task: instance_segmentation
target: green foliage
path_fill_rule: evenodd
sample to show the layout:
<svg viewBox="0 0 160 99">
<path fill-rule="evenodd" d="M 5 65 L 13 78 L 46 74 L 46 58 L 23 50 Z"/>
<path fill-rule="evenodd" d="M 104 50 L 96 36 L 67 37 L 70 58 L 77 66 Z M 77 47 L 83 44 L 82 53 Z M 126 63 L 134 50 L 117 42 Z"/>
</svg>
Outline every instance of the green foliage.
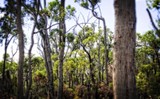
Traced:
<svg viewBox="0 0 160 99">
<path fill-rule="evenodd" d="M 62 30 L 58 29 L 57 27 L 53 27 L 49 28 L 50 33 L 48 38 L 52 38 L 56 41 L 49 43 L 52 47 L 52 54 L 51 58 L 53 63 L 54 88 L 55 96 L 58 89 L 58 77 L 59 55 L 59 48 L 65 45 L 65 54 L 63 66 L 63 77 L 64 83 L 63 92 L 64 98 L 69 99 L 81 99 L 88 98 L 88 94 L 89 95 L 95 96 L 93 92 L 97 91 L 99 98 L 103 98 L 107 99 L 108 95 L 113 95 L 113 84 L 111 80 L 108 86 L 104 82 L 106 77 L 104 69 L 104 52 L 105 52 L 103 31 L 101 27 L 97 27 L 97 22 L 89 24 L 89 21 L 86 25 L 79 24 L 82 26 L 81 29 L 77 29 L 76 33 L 66 33 L 65 38 L 66 36 L 67 43 L 62 43 L 58 44 L 59 40 L 59 34 L 62 34 Z M 160 41 L 159 36 L 155 35 L 157 31 L 149 31 L 144 34 L 137 34 L 136 62 L 136 78 L 138 93 L 142 95 L 147 95 L 147 99 L 148 98 L 156 99 L 160 97 L 160 70 L 159 57 Z M 45 27 L 46 22 L 43 16 L 45 15 L 49 21 L 58 22 L 65 17 L 65 20 L 70 19 L 74 16 L 76 12 L 76 8 L 72 7 L 72 5 L 67 5 L 64 12 L 60 16 L 60 10 L 62 10 L 62 7 L 60 7 L 60 0 L 52 0 L 45 9 L 41 10 L 37 12 L 36 6 L 34 6 L 34 1 L 29 0 L 27 5 L 23 5 L 23 13 L 30 13 L 34 14 L 38 13 L 37 24 L 37 29 L 40 30 L 40 34 L 43 35 L 43 30 Z M 37 57 L 33 56 L 31 62 L 32 60 L 32 86 L 31 88 L 32 98 L 37 99 L 46 99 L 48 92 L 48 87 L 47 82 L 48 82 L 45 64 L 45 57 Z M 0 8 L 0 12 L 6 12 L 3 17 L 0 18 L 1 23 L 0 30 L 0 37 L 7 38 L 6 33 L 14 35 L 16 34 L 15 19 L 15 10 L 12 10 L 15 8 L 14 1 L 16 0 L 7 0 L 11 2 L 6 3 L 6 9 Z M 18 63 L 13 61 L 11 63 L 9 57 L 7 54 L 6 70 L 9 70 L 11 75 L 11 79 L 13 83 L 13 88 L 15 93 L 17 90 L 17 77 Z M 77 2 L 84 8 L 89 9 L 95 8 L 101 0 L 74 0 Z M 108 36 L 108 43 L 107 41 L 109 52 L 109 63 L 112 64 L 113 58 L 112 46 L 113 33 L 107 28 Z M 28 58 L 26 58 L 24 68 L 23 68 L 25 72 L 24 79 L 25 84 L 24 88 L 26 88 L 27 83 L 28 65 Z M 150 1 L 149 5 L 151 9 L 155 8 L 159 10 L 159 0 L 148 0 Z M 90 72 L 93 72 L 95 81 L 100 83 L 92 84 Z M 2 72 L 3 60 L 0 63 L 0 75 Z M 27 14 L 30 19 L 35 20 Z M 91 64 L 89 58 L 89 54 L 92 62 Z M 93 70 L 90 70 L 90 63 L 91 65 Z M 54 50 L 56 48 L 57 52 Z"/>
<path fill-rule="evenodd" d="M 48 5 L 49 10 L 54 10 L 55 11 L 55 8 L 60 6 L 58 5 L 60 4 L 58 0 L 53 0 L 55 1 L 49 2 L 49 7 Z M 56 14 L 57 13 L 55 13 L 55 14 Z"/>
<path fill-rule="evenodd" d="M 158 98 L 160 95 L 159 91 L 160 87 L 160 84 L 156 82 L 159 82 L 160 75 L 159 74 L 160 72 L 158 60 L 159 60 L 156 53 L 158 53 L 160 48 L 159 45 L 159 38 L 156 37 L 153 31 L 149 31 L 142 35 L 138 34 L 138 45 L 139 45 L 136 50 L 136 57 L 137 63 L 136 61 L 137 66 L 137 70 L 138 70 L 136 78 L 137 84 L 137 88 L 140 94 L 141 93 L 142 95 L 146 94 L 147 95 L 146 97 L 152 96 L 150 97 L 154 98 Z"/>
<path fill-rule="evenodd" d="M 35 74 L 34 75 L 33 79 L 34 83 L 32 93 L 33 91 L 33 96 L 34 98 L 39 97 L 43 97 L 43 98 L 47 97 L 47 93 L 46 95 L 47 91 L 47 86 L 46 85 L 47 83 L 46 72 L 37 70 Z"/>
<path fill-rule="evenodd" d="M 89 2 L 81 2 L 81 4 L 80 5 L 85 8 L 88 9 L 89 4 L 87 3 Z"/>
<path fill-rule="evenodd" d="M 159 9 L 160 7 L 160 0 L 147 0 L 147 4 L 149 7 L 150 8 L 154 8 Z"/>
<path fill-rule="evenodd" d="M 45 15 L 49 17 L 51 17 L 51 12 L 46 8 L 45 8 L 38 13 L 41 15 Z"/>
<path fill-rule="evenodd" d="M 59 14 L 60 4 L 58 0 L 53 0 L 55 1 L 49 2 L 48 10 L 49 9 L 50 10 L 52 14 L 52 18 L 56 21 L 60 20 L 59 19 Z"/>
<path fill-rule="evenodd" d="M 60 6 L 60 2 L 57 0 L 53 0 L 55 1 L 49 2 L 49 4 L 48 8 L 51 14 L 52 18 L 56 21 L 58 21 L 64 18 L 64 16 L 67 20 L 69 17 L 69 19 L 73 16 L 74 16 L 76 10 L 75 9 L 75 8 L 70 5 L 68 5 L 65 9 L 65 13 L 61 13 L 61 14 L 60 16 L 60 11 L 62 8 Z"/>
<path fill-rule="evenodd" d="M 73 16 L 75 15 L 76 9 L 70 5 L 69 4 L 66 8 L 66 18 L 70 18 L 69 19 Z"/>
<path fill-rule="evenodd" d="M 92 8 L 93 6 L 93 8 L 101 1 L 99 0 L 74 0 L 74 2 L 76 2 L 80 3 L 81 6 L 87 9 L 89 9 L 91 7 Z"/>
<path fill-rule="evenodd" d="M 13 14 L 14 12 L 13 11 L 9 13 L 8 11 L 10 11 L 10 8 L 9 8 L 11 5 L 6 4 L 6 8 L 0 8 L 0 12 L 4 13 L 5 14 L 1 17 L 0 18 L 0 40 L 1 38 L 0 42 L 1 44 L 4 39 L 8 39 L 11 35 L 16 35 L 16 30 L 15 26 L 16 28 L 15 23 L 15 15 Z"/>
<path fill-rule="evenodd" d="M 11 72 L 11 74 L 15 74 L 17 71 L 18 64 L 14 62 L 12 62 L 6 61 L 6 72 L 7 70 Z M 0 62 L 0 74 L 2 74 L 2 70 L 3 64 L 5 62 L 1 61 Z"/>
<path fill-rule="evenodd" d="M 67 37 L 68 42 L 73 42 L 75 37 L 74 37 L 73 33 L 69 33 L 68 32 Z"/>
<path fill-rule="evenodd" d="M 89 47 L 93 46 L 91 47 L 93 47 L 94 43 L 97 41 L 98 37 L 97 33 L 94 32 L 93 28 L 92 28 L 88 26 L 84 27 L 83 28 L 79 33 L 78 35 L 80 35 L 76 38 L 80 38 L 79 41 L 79 43 L 81 43 Z"/>
</svg>

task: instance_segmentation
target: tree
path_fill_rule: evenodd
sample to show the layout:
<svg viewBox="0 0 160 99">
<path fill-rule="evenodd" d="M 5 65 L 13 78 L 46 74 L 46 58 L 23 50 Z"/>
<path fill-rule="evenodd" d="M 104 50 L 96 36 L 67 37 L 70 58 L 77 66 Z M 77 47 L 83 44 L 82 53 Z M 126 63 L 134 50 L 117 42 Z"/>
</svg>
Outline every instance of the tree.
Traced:
<svg viewBox="0 0 160 99">
<path fill-rule="evenodd" d="M 155 32 L 153 31 L 149 31 L 142 35 L 140 34 L 138 34 L 138 43 L 137 41 L 138 47 L 136 49 L 136 59 L 137 73 L 136 78 L 137 84 L 136 82 L 137 88 L 137 89 L 139 97 L 143 98 L 147 98 L 152 97 L 150 98 L 157 99 L 160 95 L 160 90 L 159 92 L 160 86 L 160 84 L 158 82 L 160 79 L 159 59 L 157 56 L 157 50 L 159 53 L 160 45 L 160 39 L 155 36 Z"/>
<path fill-rule="evenodd" d="M 30 92 L 32 84 L 32 51 L 34 44 L 34 32 L 36 28 L 37 23 L 37 19 L 39 11 L 39 9 L 40 1 L 38 0 L 34 0 L 36 1 L 30 2 L 30 6 L 29 4 L 27 5 L 26 3 L 25 7 L 26 13 L 27 11 L 29 15 L 30 14 L 33 19 L 34 22 L 32 31 L 31 32 L 31 44 L 29 48 L 28 55 L 28 67 L 27 78 L 29 79 L 25 80 L 28 82 L 26 88 L 25 98 L 28 99 L 29 99 L 31 95 Z"/>
<path fill-rule="evenodd" d="M 135 59 L 134 61 L 135 55 L 135 39 L 136 41 L 135 33 L 136 23 L 135 4 L 135 0 L 114 0 L 115 18 L 115 27 L 114 44 L 113 57 L 114 61 L 113 68 L 113 82 L 114 98 L 117 99 L 135 99 L 136 97 L 136 90 L 135 71 Z"/>
<path fill-rule="evenodd" d="M 107 43 L 108 44 L 109 44 L 108 41 L 108 37 L 106 24 L 105 20 L 102 16 L 98 16 L 96 11 L 95 10 L 95 5 L 100 1 L 98 0 L 89 0 L 90 3 L 92 8 L 92 12 L 93 16 L 99 20 L 101 20 L 103 23 L 104 39 L 104 43 L 103 41 L 105 49 L 104 50 L 104 57 L 105 61 L 104 59 L 104 64 L 106 71 L 106 84 L 108 85 L 109 84 L 108 77 L 109 77 L 108 74 L 108 66 L 109 62 L 108 51 L 109 51 Z"/>
<path fill-rule="evenodd" d="M 5 41 L 4 54 L 3 60 L 4 59 L 2 74 L 3 82 L 5 78 L 5 75 L 6 64 L 7 54 L 7 50 L 9 45 L 11 41 L 15 35 L 15 21 L 14 16 L 15 18 L 14 11 L 10 10 L 14 7 L 15 1 L 9 1 L 7 2 L 6 3 L 4 8 L 0 8 L 0 11 L 3 12 L 8 12 L 6 13 L 5 13 L 3 17 L 0 18 L 1 22 L 1 26 L 0 24 L 1 29 L 0 34 L 1 34 L 3 39 L 2 38 L 2 42 L 4 38 Z M 0 43 L 2 43 L 1 41 Z"/>
<path fill-rule="evenodd" d="M 23 72 L 24 58 L 24 36 L 22 28 L 22 19 L 21 21 L 22 15 L 21 17 L 22 11 L 21 12 L 22 1 L 20 0 L 16 0 L 17 5 L 16 9 L 17 11 L 16 18 L 17 32 L 17 33 L 19 37 L 18 36 L 19 44 L 19 61 L 18 66 L 19 64 L 18 69 L 18 88 L 17 95 L 17 99 L 23 99 L 23 86 L 24 88 L 23 81 Z"/>
<path fill-rule="evenodd" d="M 48 24 L 48 21 L 47 12 L 46 8 L 47 10 L 46 4 L 46 0 L 44 0 L 44 8 L 42 8 L 41 5 L 40 3 L 41 12 L 43 14 L 40 14 L 40 18 L 38 22 L 37 27 L 40 31 L 39 31 L 42 38 L 43 44 L 42 44 L 44 55 L 45 65 L 47 73 L 48 84 L 49 98 L 52 99 L 54 98 L 54 93 L 53 78 L 53 70 L 52 66 L 51 53 L 51 49 L 49 39 L 48 26 L 47 28 Z"/>
<path fill-rule="evenodd" d="M 160 79 L 160 59 L 159 55 L 160 56 L 159 52 L 160 48 L 160 23 L 160 18 L 158 17 L 155 19 L 153 19 L 152 14 L 150 9 L 153 9 L 159 12 L 160 8 L 160 1 L 158 0 L 147 0 L 148 8 L 147 7 L 147 12 L 149 16 L 151 23 L 153 27 L 153 30 L 148 31 L 144 34 L 139 34 L 137 35 L 138 39 L 137 43 L 136 54 L 137 75 L 136 77 L 138 94 L 140 98 L 150 98 L 148 97 L 155 99 L 159 98 L 160 96 L 159 90 L 160 84 L 158 83 Z M 156 20 L 155 22 L 153 21 Z M 156 13 L 158 14 L 160 13 Z M 158 16 L 160 15 L 156 15 Z"/>
<path fill-rule="evenodd" d="M 58 99 L 62 99 L 63 95 L 63 66 L 64 56 L 65 42 L 66 27 L 65 22 L 65 0 L 61 0 L 60 4 L 60 8 L 59 11 L 60 9 L 59 13 L 60 17 L 59 24 L 59 31 L 60 29 L 59 36 L 59 44 L 60 46 L 59 51 L 60 49 L 59 56 L 59 61 L 58 76 L 58 82 L 59 80 L 58 85 L 59 83 L 58 92 Z"/>
</svg>

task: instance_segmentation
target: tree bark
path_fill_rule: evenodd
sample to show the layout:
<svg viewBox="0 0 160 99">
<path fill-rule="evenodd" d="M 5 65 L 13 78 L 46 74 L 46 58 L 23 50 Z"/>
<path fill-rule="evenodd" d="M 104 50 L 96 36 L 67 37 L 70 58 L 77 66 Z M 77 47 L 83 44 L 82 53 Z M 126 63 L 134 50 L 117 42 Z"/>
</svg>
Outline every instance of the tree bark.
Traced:
<svg viewBox="0 0 160 99">
<path fill-rule="evenodd" d="M 135 0 L 114 0 L 115 16 L 115 31 L 114 44 L 114 48 L 113 52 L 114 52 L 113 56 L 114 60 L 113 75 L 113 85 L 114 95 L 114 99 L 136 99 L 136 90 L 135 71 L 135 49 L 136 37 L 135 33 L 136 23 L 135 4 Z"/>
<path fill-rule="evenodd" d="M 19 42 L 19 62 L 18 66 L 19 64 L 18 69 L 18 88 L 17 95 L 17 99 L 23 99 L 23 72 L 24 58 L 24 36 L 22 28 L 21 13 L 21 0 L 17 0 L 17 12 L 16 17 L 17 31 L 19 38 L 18 36 Z"/>
<path fill-rule="evenodd" d="M 65 18 L 65 0 L 61 0 L 60 7 L 60 15 L 59 30 L 60 28 L 59 42 L 60 46 L 59 51 L 60 49 L 59 56 L 59 60 L 58 75 L 58 86 L 59 84 L 58 89 L 58 99 L 62 99 L 63 97 L 63 66 L 64 56 L 65 42 L 65 35 L 66 31 Z"/>
<path fill-rule="evenodd" d="M 54 99 L 54 89 L 53 80 L 54 82 L 53 77 L 53 70 L 52 65 L 53 67 L 51 57 L 51 49 L 49 39 L 47 28 L 47 20 L 48 22 L 47 17 L 46 15 L 41 16 L 44 18 L 45 22 L 43 30 L 42 39 L 43 39 L 43 43 L 44 47 L 43 48 L 45 61 L 45 65 L 47 73 L 48 83 L 48 88 L 49 94 L 48 92 L 49 98 L 50 99 Z M 44 10 L 46 7 L 46 0 L 44 0 Z"/>
</svg>

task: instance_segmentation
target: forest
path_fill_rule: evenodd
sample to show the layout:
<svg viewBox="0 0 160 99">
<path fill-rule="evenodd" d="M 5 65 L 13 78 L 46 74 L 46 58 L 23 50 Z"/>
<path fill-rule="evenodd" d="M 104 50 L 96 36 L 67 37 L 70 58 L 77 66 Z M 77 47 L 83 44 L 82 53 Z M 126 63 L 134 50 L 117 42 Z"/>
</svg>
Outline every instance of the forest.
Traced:
<svg viewBox="0 0 160 99">
<path fill-rule="evenodd" d="M 67 3 L 70 0 L 43 0 L 4 0 L 4 6 L 0 5 L 0 46 L 4 46 L 4 49 L 0 49 L 0 53 L 2 53 L 0 64 L 0 99 L 160 99 L 160 12 L 160 0 L 146 0 L 147 7 L 146 12 L 147 12 L 152 29 L 143 33 L 137 33 L 136 28 L 137 19 L 136 12 L 136 0 L 114 0 L 113 8 L 114 6 L 115 24 L 114 31 L 111 31 L 106 24 L 105 16 L 102 13 L 100 5 L 103 0 L 74 0 L 74 3 L 85 10 L 89 11 L 91 15 L 86 16 L 82 13 L 78 16 L 79 9 Z M 157 13 L 156 18 L 153 14 L 153 9 Z M 8 46 L 13 45 L 13 48 Z"/>
</svg>

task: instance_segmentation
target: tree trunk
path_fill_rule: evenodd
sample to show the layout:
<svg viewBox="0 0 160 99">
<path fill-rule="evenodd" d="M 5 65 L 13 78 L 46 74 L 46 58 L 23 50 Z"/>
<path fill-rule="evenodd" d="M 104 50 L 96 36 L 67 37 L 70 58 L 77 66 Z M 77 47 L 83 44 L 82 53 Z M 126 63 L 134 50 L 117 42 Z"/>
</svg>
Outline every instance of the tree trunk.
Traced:
<svg viewBox="0 0 160 99">
<path fill-rule="evenodd" d="M 31 67 L 32 63 L 32 58 L 31 54 L 34 43 L 34 31 L 36 27 L 36 23 L 35 21 L 31 35 L 31 44 L 29 50 L 28 56 L 29 60 L 28 68 L 29 67 L 28 69 L 29 71 L 28 77 L 29 75 L 28 86 L 29 87 L 27 87 L 25 95 L 26 99 L 30 99 L 29 96 L 30 98 L 30 93 L 29 95 L 32 84 L 32 65 Z"/>
<path fill-rule="evenodd" d="M 3 65 L 2 74 L 3 84 L 5 80 L 5 75 L 6 63 L 7 57 L 7 53 L 8 43 L 7 45 L 8 39 L 8 35 L 7 33 L 5 40 L 5 45 L 4 52 L 5 50 L 4 54 L 3 59 L 4 57 Z"/>
<path fill-rule="evenodd" d="M 113 85 L 114 95 L 114 99 L 136 99 L 136 91 L 135 72 L 135 47 L 136 39 L 135 32 L 136 24 L 135 5 L 135 0 L 114 0 L 115 16 L 115 28 L 114 47 L 114 52 L 113 56 L 114 60 L 113 73 Z"/>
<path fill-rule="evenodd" d="M 101 82 L 101 63 L 100 54 L 101 56 L 100 51 L 100 42 L 98 42 L 98 67 L 99 65 L 98 69 L 98 73 L 99 81 L 97 82 Z"/>
<path fill-rule="evenodd" d="M 72 73 L 68 72 L 68 85 L 70 89 L 71 87 L 71 74 Z"/>
<path fill-rule="evenodd" d="M 37 10 L 37 12 L 34 12 L 34 16 L 33 14 L 34 19 L 34 23 L 33 28 L 31 34 L 31 43 L 28 53 L 29 62 L 28 65 L 29 69 L 28 67 L 29 72 L 28 77 L 29 75 L 29 79 L 26 81 L 28 81 L 28 85 L 26 89 L 25 97 L 26 99 L 30 99 L 31 95 L 30 92 L 32 84 L 32 58 L 31 54 L 32 56 L 32 51 L 34 44 L 34 32 L 36 28 L 37 23 L 37 19 L 38 15 L 37 15 L 39 12 L 40 1 L 36 0 L 35 3 L 35 5 L 34 5 Z"/>
<path fill-rule="evenodd" d="M 73 73 L 72 71 L 71 76 L 71 88 L 73 88 L 74 84 Z"/>
<path fill-rule="evenodd" d="M 52 66 L 51 53 L 50 45 L 49 40 L 48 34 L 47 30 L 44 30 L 45 36 L 43 40 L 44 42 L 44 50 L 45 60 L 45 64 L 47 72 L 48 84 L 49 95 L 49 99 L 53 99 L 54 98 L 54 94 L 53 79 L 53 70 Z M 47 22 L 46 18 L 45 17 L 45 22 Z"/>
<path fill-rule="evenodd" d="M 42 37 L 44 45 L 43 50 L 44 51 L 45 65 L 47 73 L 48 83 L 49 99 L 54 99 L 54 91 L 53 80 L 54 82 L 53 77 L 53 71 L 52 64 L 51 55 L 51 51 L 49 39 L 47 28 L 47 20 L 48 22 L 47 17 L 45 14 L 43 17 L 45 21 L 43 32 L 43 36 Z M 46 0 L 44 0 L 44 10 L 46 7 Z"/>
<path fill-rule="evenodd" d="M 6 34 L 5 43 L 5 45 L 4 52 L 5 50 L 3 58 L 4 59 L 3 63 L 2 76 L 3 83 L 4 85 L 6 71 L 6 67 L 7 55 L 7 50 L 10 42 L 14 36 L 14 34 L 8 41 L 9 36 L 8 38 L 8 34 Z M 12 62 L 11 61 L 11 63 L 12 63 Z"/>
<path fill-rule="evenodd" d="M 104 59 L 105 57 L 104 65 L 106 72 L 105 71 L 106 75 L 106 84 L 108 85 L 109 84 L 108 79 L 108 62 L 109 62 L 108 58 L 109 60 L 108 55 L 108 46 L 107 48 L 108 44 L 107 46 L 108 41 L 107 37 L 108 39 L 108 37 L 106 25 L 105 19 L 101 16 L 101 17 L 98 16 L 95 11 L 95 7 L 91 2 L 92 8 L 92 12 L 93 16 L 99 20 L 101 20 L 103 22 L 104 36 L 104 43 L 103 41 L 104 45 L 104 49 L 105 47 L 104 52 Z M 90 0 L 89 0 L 90 2 L 92 1 Z"/>
<path fill-rule="evenodd" d="M 84 85 L 84 75 L 85 74 L 81 73 L 81 85 Z"/>
<path fill-rule="evenodd" d="M 102 59 L 103 63 L 101 67 L 101 73 L 102 71 L 101 77 L 102 75 L 101 79 L 103 83 L 104 81 L 104 60 L 105 62 L 104 56 Z"/>
<path fill-rule="evenodd" d="M 60 7 L 60 19 L 59 28 L 60 30 L 59 41 L 60 46 L 59 50 L 60 48 L 59 57 L 59 62 L 58 75 L 59 73 L 58 78 L 58 85 L 59 83 L 58 90 L 58 99 L 62 99 L 63 97 L 63 66 L 64 56 L 65 42 L 65 35 L 66 31 L 65 18 L 65 13 L 64 15 L 65 11 L 65 0 L 61 0 Z"/>
<path fill-rule="evenodd" d="M 21 13 L 21 0 L 17 0 L 17 12 L 16 17 L 17 31 L 19 38 L 18 36 L 19 42 L 19 59 L 18 74 L 18 88 L 17 95 L 17 99 L 23 99 L 23 72 L 24 58 L 24 36 L 22 28 Z"/>
</svg>

